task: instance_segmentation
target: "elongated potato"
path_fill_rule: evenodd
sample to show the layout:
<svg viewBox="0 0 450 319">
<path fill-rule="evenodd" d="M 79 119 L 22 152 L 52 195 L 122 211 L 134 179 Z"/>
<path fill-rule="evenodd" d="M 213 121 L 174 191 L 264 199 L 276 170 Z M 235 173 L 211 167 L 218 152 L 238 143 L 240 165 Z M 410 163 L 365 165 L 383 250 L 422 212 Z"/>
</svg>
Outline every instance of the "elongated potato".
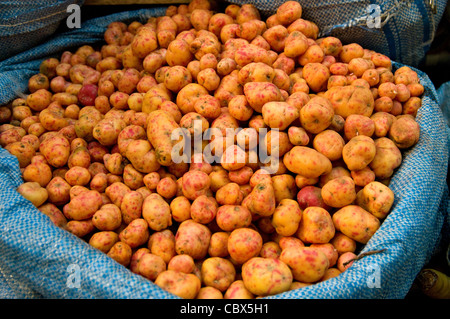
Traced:
<svg viewBox="0 0 450 319">
<path fill-rule="evenodd" d="M 283 162 L 287 169 L 292 172 L 310 178 L 316 178 L 320 176 L 330 172 L 332 168 L 331 161 L 327 157 L 313 149 L 303 146 L 294 146 L 290 151 L 285 154 L 283 158 Z"/>
</svg>

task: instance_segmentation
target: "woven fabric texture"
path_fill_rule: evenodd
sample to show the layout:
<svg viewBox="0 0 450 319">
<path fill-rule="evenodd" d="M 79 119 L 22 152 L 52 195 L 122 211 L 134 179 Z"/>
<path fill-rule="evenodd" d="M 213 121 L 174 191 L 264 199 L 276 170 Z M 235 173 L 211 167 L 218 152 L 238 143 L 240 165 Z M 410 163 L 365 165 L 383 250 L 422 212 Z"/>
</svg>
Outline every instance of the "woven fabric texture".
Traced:
<svg viewBox="0 0 450 319">
<path fill-rule="evenodd" d="M 429 260 L 438 245 L 442 226 L 449 213 L 448 191 L 445 179 L 447 172 L 449 147 L 446 123 L 440 108 L 436 91 L 428 76 L 416 69 L 425 88 L 423 104 L 417 115 L 421 130 L 421 136 L 417 145 L 405 153 L 402 165 L 392 179 L 390 186 L 397 195 L 392 212 L 366 246 L 362 252 L 385 249 L 385 251 L 356 260 L 351 268 L 340 276 L 315 285 L 283 293 L 269 298 L 337 299 L 342 298 L 354 299 L 361 298 L 404 298 L 421 267 Z M 0 147 L 0 256 L 0 298 L 95 298 L 110 299 L 147 298 L 168 299 L 177 297 L 164 291 L 139 275 L 133 273 L 77 237 L 53 225 L 49 218 L 40 212 L 16 191 L 21 182 L 18 160 Z M 58 56 L 62 51 L 87 43 L 93 44 L 103 40 L 104 29 L 112 21 L 146 20 L 150 16 L 164 15 L 165 7 L 148 10 L 139 10 L 120 13 L 88 21 L 78 30 L 55 36 L 50 40 L 30 50 L 0 63 L 0 104 L 8 102 L 18 94 L 25 92 L 27 79 L 38 70 L 40 61 L 50 56 Z M 394 63 L 394 69 L 404 64 Z"/>
</svg>

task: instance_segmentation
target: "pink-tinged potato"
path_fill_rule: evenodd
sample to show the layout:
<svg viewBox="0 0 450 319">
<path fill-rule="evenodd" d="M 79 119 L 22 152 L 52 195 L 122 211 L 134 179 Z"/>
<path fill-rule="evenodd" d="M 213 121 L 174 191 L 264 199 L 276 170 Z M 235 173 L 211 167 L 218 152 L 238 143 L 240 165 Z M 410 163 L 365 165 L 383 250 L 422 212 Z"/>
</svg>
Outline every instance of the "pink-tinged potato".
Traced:
<svg viewBox="0 0 450 319">
<path fill-rule="evenodd" d="M 277 206 L 272 216 L 272 223 L 277 233 L 283 236 L 290 236 L 295 234 L 301 221 L 302 217 L 302 212 L 296 200 L 290 199 L 283 199 Z"/>
<path fill-rule="evenodd" d="M 400 150 L 395 144 L 392 140 L 386 137 L 381 137 L 374 140 L 376 148 L 376 152 L 375 156 L 371 162 L 370 162 L 369 166 L 375 174 L 378 179 L 385 179 L 391 177 L 393 174 L 395 169 L 401 165 L 402 159 L 402 155 Z"/>
<path fill-rule="evenodd" d="M 151 252 L 150 251 L 149 249 L 145 247 L 141 247 L 134 251 L 131 257 L 130 263 L 129 266 L 130 270 L 134 273 L 139 274 L 139 270 L 138 268 L 139 262 L 143 255 L 144 255 Z"/>
<path fill-rule="evenodd" d="M 304 247 L 298 248 L 290 247 L 283 250 L 280 256 L 280 260 L 287 264 L 291 270 L 295 280 L 305 283 L 313 283 L 319 281 L 324 275 L 329 266 L 329 261 L 327 255 L 319 249 L 308 247 Z"/>
<path fill-rule="evenodd" d="M 201 286 L 201 281 L 196 275 L 192 274 L 186 274 L 178 271 L 170 270 L 162 271 L 155 280 L 154 283 L 162 289 L 167 291 L 181 298 L 188 299 L 194 299 L 197 295 L 200 290 Z"/>
<path fill-rule="evenodd" d="M 227 183 L 229 184 L 225 185 L 217 190 L 215 198 L 218 204 L 221 205 L 240 205 L 244 197 L 239 185 L 240 184 L 234 183 Z"/>
<path fill-rule="evenodd" d="M 148 224 L 143 218 L 137 218 L 129 223 L 119 234 L 119 239 L 123 242 L 129 245 L 133 249 L 143 245 L 148 242 L 150 236 L 150 232 Z"/>
<path fill-rule="evenodd" d="M 69 220 L 65 226 L 64 229 L 67 231 L 80 238 L 82 238 L 95 231 L 95 227 L 92 221 L 92 219 L 88 219 L 84 220 L 79 220 L 81 221 L 73 220 Z"/>
<path fill-rule="evenodd" d="M 191 218 L 190 211 L 191 207 L 191 203 L 186 197 L 181 195 L 174 198 L 170 203 L 170 207 L 172 215 L 173 220 L 177 222 L 182 222 L 186 220 Z"/>
<path fill-rule="evenodd" d="M 44 155 L 48 163 L 52 166 L 56 168 L 62 167 L 62 166 L 66 165 L 70 155 L 70 143 L 66 138 L 59 134 L 55 134 L 50 136 L 41 142 L 39 149 L 42 155 Z"/>
<path fill-rule="evenodd" d="M 300 122 L 305 130 L 311 133 L 315 134 L 319 133 L 323 131 L 330 126 L 331 123 L 335 114 L 335 113 L 331 104 L 326 98 L 317 96 L 310 99 L 300 110 Z"/>
<path fill-rule="evenodd" d="M 264 105 L 268 102 L 277 102 L 282 101 L 282 98 L 280 90 L 275 84 L 267 82 L 249 82 L 244 85 L 243 92 L 249 104 L 255 111 L 261 113 Z"/>
<path fill-rule="evenodd" d="M 103 203 L 102 197 L 100 193 L 96 191 L 92 190 L 88 190 L 81 193 L 75 197 L 71 199 L 67 206 L 67 213 L 70 218 L 74 220 L 84 220 L 92 217 L 99 209 Z"/>
<path fill-rule="evenodd" d="M 309 46 L 307 39 L 305 35 L 299 31 L 292 31 L 288 36 L 285 41 L 284 54 L 288 57 L 292 58 L 296 58 L 301 55 L 306 51 Z"/>
<path fill-rule="evenodd" d="M 321 63 L 307 63 L 303 68 L 303 76 L 311 90 L 317 93 L 318 92 L 325 91 L 327 88 L 328 80 L 331 74 L 328 68 Z"/>
<path fill-rule="evenodd" d="M 229 235 L 229 232 L 225 231 L 218 231 L 211 234 L 210 243 L 208 249 L 208 255 L 212 257 L 226 257 L 229 255 L 228 250 L 227 244 Z"/>
<path fill-rule="evenodd" d="M 242 205 L 247 207 L 250 212 L 254 215 L 265 217 L 270 216 L 274 213 L 276 206 L 275 192 L 272 180 L 268 178 L 257 183 L 251 192 L 246 199 L 247 201 L 245 206 L 243 201 Z"/>
<path fill-rule="evenodd" d="M 146 220 L 148 224 L 150 229 L 157 231 L 163 230 L 172 225 L 172 218 L 169 204 L 165 201 L 163 197 L 156 193 L 152 193 L 144 199 L 142 206 L 142 217 Z"/>
<path fill-rule="evenodd" d="M 223 205 L 218 208 L 216 218 L 217 225 L 224 231 L 232 231 L 236 229 L 250 226 L 252 220 L 252 216 L 250 211 L 245 207 L 238 205 Z"/>
<path fill-rule="evenodd" d="M 277 19 L 280 23 L 284 25 L 288 25 L 295 21 L 296 20 L 301 18 L 302 14 L 302 7 L 299 2 L 293 1 L 287 1 L 278 7 L 276 14 Z"/>
<path fill-rule="evenodd" d="M 127 193 L 131 192 L 131 190 L 128 186 L 123 183 L 119 181 L 114 181 L 116 182 L 112 182 L 105 190 L 105 193 L 111 201 L 111 202 L 119 207 L 121 207 L 122 202 L 124 197 Z"/>
<path fill-rule="evenodd" d="M 152 281 L 155 281 L 159 274 L 167 270 L 167 265 L 164 260 L 160 256 L 150 253 L 144 253 L 139 260 L 137 267 L 137 272 L 144 277 Z"/>
<path fill-rule="evenodd" d="M 321 192 L 322 198 L 325 204 L 332 207 L 336 208 L 340 208 L 348 205 L 354 202 L 356 198 L 356 192 L 355 183 L 351 177 L 347 176 L 342 176 L 333 179 L 327 182 L 322 188 Z"/>
<path fill-rule="evenodd" d="M 313 148 L 327 157 L 331 161 L 336 161 L 342 157 L 342 151 L 345 145 L 345 141 L 339 133 L 335 131 L 330 129 L 326 129 L 315 136 L 313 140 Z"/>
<path fill-rule="evenodd" d="M 322 208 L 318 207 L 308 207 L 303 211 L 302 216 L 296 235 L 302 242 L 307 243 L 313 243 L 320 244 L 327 243 L 334 237 L 335 233 L 335 227 L 333 223 L 332 218 L 329 212 Z"/>
<path fill-rule="evenodd" d="M 339 255 L 339 254 L 336 248 L 330 243 L 323 243 L 321 244 L 311 244 L 309 247 L 313 248 L 318 249 L 324 252 L 327 257 L 329 261 L 329 268 L 335 266 L 337 262 Z"/>
<path fill-rule="evenodd" d="M 291 126 L 288 129 L 288 135 L 290 143 L 294 145 L 295 146 L 305 146 L 309 144 L 309 140 L 310 140 L 309 136 L 305 129 L 303 127 Z"/>
<path fill-rule="evenodd" d="M 387 186 L 377 181 L 373 181 L 364 186 L 364 188 L 357 193 L 356 204 L 368 211 L 376 217 L 380 219 L 384 219 L 390 212 L 395 198 L 394 192 Z"/>
<path fill-rule="evenodd" d="M 242 265 L 242 279 L 246 288 L 253 294 L 260 296 L 265 296 L 278 294 L 288 290 L 293 280 L 293 275 L 287 264 L 278 259 L 258 257 L 253 257 Z"/>
<path fill-rule="evenodd" d="M 74 166 L 67 171 L 65 175 L 65 179 L 71 186 L 80 185 L 78 186 L 83 186 L 88 185 L 91 179 L 91 176 L 88 169 L 84 167 L 78 166 Z"/>
<path fill-rule="evenodd" d="M 94 233 L 89 240 L 89 244 L 95 248 L 99 249 L 101 251 L 106 254 L 112 248 L 115 243 L 119 241 L 119 237 L 118 234 L 112 231 L 101 231 Z"/>
<path fill-rule="evenodd" d="M 278 129 L 282 131 L 286 129 L 289 125 L 299 117 L 299 111 L 296 107 L 292 106 L 286 102 L 278 101 L 271 101 L 264 104 L 261 110 L 263 117 L 264 121 L 268 127 L 274 129 Z"/>
<path fill-rule="evenodd" d="M 22 177 L 25 182 L 38 182 L 42 187 L 46 187 L 52 178 L 52 170 L 48 164 L 40 162 L 33 160 L 37 157 L 33 157 L 31 163 L 23 169 Z"/>
<path fill-rule="evenodd" d="M 167 264 L 177 253 L 175 249 L 175 236 L 169 228 L 164 230 L 155 232 L 151 234 L 147 246 L 151 253 L 160 256 L 164 261 Z"/>
<path fill-rule="evenodd" d="M 301 247 L 305 247 L 305 245 L 299 238 L 292 236 L 282 236 L 280 239 L 279 237 L 278 244 L 282 251 L 283 250 L 289 247 L 293 247 L 296 248 Z"/>
<path fill-rule="evenodd" d="M 389 130 L 388 137 L 393 140 L 396 146 L 401 149 L 406 149 L 411 147 L 415 145 L 419 141 L 420 133 L 420 127 L 418 123 L 412 115 L 408 114 L 399 115 L 393 123 Z"/>
<path fill-rule="evenodd" d="M 107 255 L 123 266 L 128 267 L 131 261 L 132 251 L 131 247 L 125 243 L 120 241 L 114 244 L 108 252 Z"/>
<path fill-rule="evenodd" d="M 350 171 L 356 170 L 360 170 L 366 167 L 371 163 L 374 158 L 376 154 L 376 146 L 374 140 L 370 137 L 363 135 L 353 137 L 343 148 L 342 157 L 345 163 Z"/>
<path fill-rule="evenodd" d="M 106 204 L 101 206 L 99 210 L 93 215 L 92 220 L 96 228 L 102 231 L 112 231 L 116 229 L 121 225 L 122 221 L 122 215 L 120 209 L 116 205 L 112 204 Z"/>
<path fill-rule="evenodd" d="M 357 257 L 357 255 L 352 252 L 345 252 L 339 256 L 337 263 L 337 268 L 342 272 L 346 271 L 353 263 L 353 259 Z"/>
<path fill-rule="evenodd" d="M 305 146 L 294 146 L 290 151 L 285 154 L 283 158 L 283 162 L 287 169 L 293 173 L 298 174 L 310 178 L 316 178 L 331 171 L 332 167 L 331 161 L 327 157 L 313 149 Z"/>
<path fill-rule="evenodd" d="M 250 228 L 239 228 L 232 231 L 228 239 L 228 251 L 230 256 L 235 262 L 239 264 L 243 264 L 250 259 L 259 255 L 261 249 L 263 244 L 263 240 L 260 234 L 256 231 Z"/>
<path fill-rule="evenodd" d="M 338 231 L 336 231 L 335 235 L 330 241 L 330 243 L 334 246 L 338 253 L 340 255 L 346 252 L 355 252 L 357 244 L 356 241 Z"/>
<path fill-rule="evenodd" d="M 396 119 L 396 118 L 393 114 L 386 112 L 376 112 L 369 118 L 373 121 L 374 125 L 374 137 L 388 137 L 389 130 Z"/>
<path fill-rule="evenodd" d="M 123 222 L 128 225 L 134 220 L 142 217 L 142 210 L 143 202 L 145 198 L 140 192 L 136 190 L 137 191 L 132 191 L 128 192 L 123 196 L 120 207 Z"/>
<path fill-rule="evenodd" d="M 356 241 L 363 244 L 366 244 L 380 226 L 380 220 L 369 212 L 357 205 L 349 205 L 340 209 L 333 214 L 332 219 L 336 230 Z"/>
<path fill-rule="evenodd" d="M 207 224 L 213 221 L 216 217 L 217 205 L 213 198 L 205 195 L 201 195 L 195 199 L 192 203 L 191 208 L 191 218 L 196 222 L 203 224 Z"/>
<path fill-rule="evenodd" d="M 59 208 L 55 205 L 51 203 L 44 203 L 44 204 L 38 207 L 38 210 L 49 217 L 52 222 L 57 226 L 64 229 L 67 223 L 67 219 Z"/>
<path fill-rule="evenodd" d="M 242 148 L 237 145 L 232 145 L 228 147 L 227 147 L 223 153 L 221 157 L 220 162 L 223 168 L 229 171 L 237 170 L 243 168 L 246 164 L 248 161 L 246 152 Z"/>
<path fill-rule="evenodd" d="M 169 270 L 173 270 L 180 271 L 186 273 L 192 273 L 195 269 L 196 265 L 194 259 L 190 256 L 186 254 L 182 254 L 180 255 L 176 255 L 171 259 L 167 265 L 167 269 Z"/>
<path fill-rule="evenodd" d="M 255 295 L 248 290 L 245 286 L 243 280 L 237 280 L 232 283 L 224 294 L 224 299 L 254 299 Z"/>
<path fill-rule="evenodd" d="M 324 96 L 330 101 L 333 107 L 336 114 L 341 115 L 345 120 L 350 114 L 355 114 L 368 116 L 372 115 L 374 108 L 374 99 L 371 90 L 365 87 L 355 86 L 337 86 L 331 88 L 325 92 Z"/>
<path fill-rule="evenodd" d="M 22 184 L 17 188 L 17 192 L 22 195 L 25 199 L 29 200 L 35 207 L 39 207 L 47 201 L 48 197 L 48 191 L 38 183 L 36 182 L 26 182 Z"/>
<path fill-rule="evenodd" d="M 281 248 L 278 243 L 277 243 L 274 241 L 269 241 L 264 243 L 260 252 L 260 255 L 258 256 L 265 258 L 271 258 L 278 259 L 282 249 Z"/>
<path fill-rule="evenodd" d="M 209 228 L 205 225 L 201 224 L 190 219 L 185 221 L 180 224 L 178 229 L 175 235 L 175 247 L 177 254 L 185 254 L 190 255 L 193 259 L 197 260 L 201 259 L 205 257 L 208 251 L 209 242 L 211 237 L 211 232 Z"/>
<path fill-rule="evenodd" d="M 201 287 L 196 297 L 196 299 L 223 299 L 223 293 L 219 290 L 216 288 L 209 286 Z"/>
<path fill-rule="evenodd" d="M 158 48 L 158 42 L 156 32 L 152 29 L 148 27 L 141 27 L 134 37 L 131 43 L 131 48 L 134 55 L 139 58 L 144 58 L 151 52 Z"/>
<path fill-rule="evenodd" d="M 296 186 L 295 179 L 292 175 L 288 174 L 278 174 L 280 175 L 275 175 L 271 177 L 274 190 L 275 200 L 277 204 L 281 202 L 281 200 L 286 199 L 295 199 L 298 190 Z"/>
<path fill-rule="evenodd" d="M 371 182 L 375 181 L 376 176 L 374 172 L 368 166 L 360 170 L 352 171 L 350 172 L 356 186 L 364 187 L 365 186 Z"/>
<path fill-rule="evenodd" d="M 198 197 L 202 195 L 207 195 L 210 188 L 211 182 L 209 175 L 202 171 L 197 170 L 193 170 L 185 173 L 182 178 L 182 191 L 184 196 L 190 200 L 194 200 Z"/>
<path fill-rule="evenodd" d="M 201 269 L 201 275 L 202 281 L 205 286 L 210 286 L 216 288 L 222 292 L 226 291 L 233 281 L 235 280 L 236 272 L 235 268 L 232 262 L 227 259 L 219 257 L 209 257 L 202 262 Z"/>
<path fill-rule="evenodd" d="M 370 137 L 374 134 L 375 130 L 375 124 L 373 120 L 369 117 L 363 115 L 353 114 L 347 117 L 345 121 L 344 128 L 344 133 L 345 137 L 349 140 L 354 137 L 358 135 L 364 135 Z"/>
</svg>

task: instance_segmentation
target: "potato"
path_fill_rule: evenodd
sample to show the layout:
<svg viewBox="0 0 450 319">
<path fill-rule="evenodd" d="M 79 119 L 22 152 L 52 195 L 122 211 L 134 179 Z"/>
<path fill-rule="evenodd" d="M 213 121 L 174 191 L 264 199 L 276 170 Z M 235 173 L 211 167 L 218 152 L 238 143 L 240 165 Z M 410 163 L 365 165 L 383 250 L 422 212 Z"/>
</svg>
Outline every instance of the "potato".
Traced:
<svg viewBox="0 0 450 319">
<path fill-rule="evenodd" d="M 374 140 L 376 149 L 375 157 L 373 159 L 370 163 L 369 166 L 375 174 L 376 178 L 381 179 L 385 179 L 391 177 L 393 174 L 395 169 L 399 167 L 402 161 L 402 155 L 400 150 L 393 141 L 386 137 L 381 137 Z"/>
<path fill-rule="evenodd" d="M 89 240 L 90 245 L 106 254 L 107 254 L 110 249 L 119 241 L 119 237 L 118 234 L 112 231 L 100 231 L 95 233 L 94 233 Z"/>
<path fill-rule="evenodd" d="M 65 226 L 65 230 L 71 233 L 80 238 L 82 238 L 87 235 L 91 233 L 95 230 L 95 226 L 93 224 L 92 219 L 88 219 L 84 220 L 79 220 L 81 221 L 73 220 L 69 220 Z"/>
<path fill-rule="evenodd" d="M 300 56 L 304 53 L 305 53 L 309 46 L 307 39 L 307 38 L 302 32 L 298 31 L 295 30 L 295 31 L 290 32 L 285 41 L 284 53 L 287 57 L 292 58 L 296 58 Z"/>
<path fill-rule="evenodd" d="M 275 192 L 272 180 L 268 177 L 264 179 L 257 182 L 250 194 L 243 201 L 242 205 L 247 207 L 252 214 L 265 217 L 270 216 L 274 213 L 276 206 Z M 243 203 L 246 202 L 246 204 Z"/>
<path fill-rule="evenodd" d="M 259 255 L 261 249 L 263 244 L 263 240 L 260 234 L 256 231 L 250 228 L 239 228 L 235 229 L 230 233 L 227 244 L 228 250 L 230 256 L 235 262 L 239 264 L 243 264 L 250 259 Z"/>
<path fill-rule="evenodd" d="M 63 205 L 69 202 L 70 198 L 70 192 L 71 186 L 61 177 L 56 176 L 52 178 L 48 184 L 47 183 L 46 189 L 48 193 L 48 201 L 53 204 L 58 206 Z"/>
<path fill-rule="evenodd" d="M 344 146 L 345 146 L 345 142 L 341 135 L 334 130 L 326 129 L 315 136 L 313 140 L 313 148 L 319 152 L 324 155 L 331 161 L 335 161 L 341 158 Z"/>
<path fill-rule="evenodd" d="M 141 218 L 136 218 L 129 223 L 119 234 L 120 241 L 124 242 L 133 249 L 143 245 L 149 241 L 150 235 L 149 225 L 145 219 Z"/>
<path fill-rule="evenodd" d="M 92 222 L 96 228 L 102 231 L 112 231 L 116 229 L 121 225 L 122 221 L 122 215 L 120 209 L 116 205 L 112 204 L 106 204 L 101 206 L 99 210 L 92 216 Z"/>
<path fill-rule="evenodd" d="M 262 109 L 264 105 L 268 102 L 281 102 L 281 93 L 279 89 L 275 84 L 267 82 L 249 82 L 244 85 L 244 94 L 250 106 L 257 112 L 262 113 Z"/>
<path fill-rule="evenodd" d="M 128 267 L 131 261 L 132 251 L 131 247 L 125 243 L 120 241 L 114 244 L 108 252 L 107 255 L 123 266 Z"/>
<path fill-rule="evenodd" d="M 293 279 L 305 283 L 315 283 L 321 279 L 329 267 L 329 261 L 325 253 L 319 249 L 308 247 L 301 247 L 297 248 L 293 247 L 289 247 L 282 250 L 280 257 L 281 261 L 288 265 L 293 275 Z"/>
<path fill-rule="evenodd" d="M 67 219 L 59 208 L 55 205 L 47 202 L 39 206 L 38 209 L 40 211 L 44 214 L 48 216 L 53 223 L 54 224 L 59 227 L 64 229 L 66 227 L 67 223 Z"/>
<path fill-rule="evenodd" d="M 356 241 L 338 231 L 336 231 L 335 235 L 330 241 L 330 243 L 334 246 L 337 251 L 339 255 L 341 255 L 346 252 L 354 252 L 356 249 L 356 245 L 357 247 Z"/>
<path fill-rule="evenodd" d="M 225 231 L 219 231 L 212 233 L 208 249 L 208 255 L 212 257 L 225 257 L 229 256 L 227 244 L 228 239 L 229 235 L 229 232 Z M 220 206 L 219 209 L 221 208 Z"/>
<path fill-rule="evenodd" d="M 196 83 L 191 83 L 182 88 L 178 93 L 176 99 L 176 103 L 183 115 L 184 114 L 195 111 L 194 105 L 198 98 L 203 95 L 207 95 L 208 93 L 207 89 L 200 85 Z"/>
<path fill-rule="evenodd" d="M 302 212 L 296 200 L 286 198 L 280 201 L 275 210 L 272 216 L 272 225 L 274 226 L 277 233 L 283 236 L 290 236 L 295 234 L 302 217 Z"/>
<path fill-rule="evenodd" d="M 78 185 L 83 186 L 88 185 L 91 179 L 91 176 L 88 169 L 84 167 L 78 166 L 74 166 L 67 171 L 65 175 L 65 180 L 72 186 Z"/>
<path fill-rule="evenodd" d="M 167 270 L 167 266 L 161 256 L 146 252 L 148 253 L 143 253 L 139 260 L 137 264 L 137 273 L 150 280 L 155 281 L 159 274 Z"/>
<path fill-rule="evenodd" d="M 286 102 L 276 101 L 269 101 L 264 104 L 261 110 L 263 117 L 264 121 L 266 125 L 273 129 L 285 130 L 291 123 L 299 117 L 299 111 L 296 107 L 292 106 Z"/>
<path fill-rule="evenodd" d="M 221 205 L 240 205 L 243 199 L 243 194 L 241 191 L 239 184 L 231 182 L 218 189 L 216 193 L 215 198 L 218 204 Z"/>
<path fill-rule="evenodd" d="M 30 201 L 35 207 L 39 207 L 43 204 L 45 203 L 48 198 L 48 194 L 47 190 L 38 183 L 36 182 L 25 182 L 17 187 L 17 192 L 20 194 L 26 199 Z"/>
<path fill-rule="evenodd" d="M 252 216 L 250 212 L 247 208 L 240 205 L 232 205 L 226 204 L 220 206 L 217 210 L 216 218 L 216 222 L 220 229 L 224 231 L 230 232 L 238 228 L 246 227 L 250 226 L 252 220 Z"/>
<path fill-rule="evenodd" d="M 186 254 L 190 256 L 195 260 L 199 260 L 205 257 L 208 251 L 209 242 L 211 237 L 211 232 L 209 228 L 204 225 L 190 219 L 188 220 L 181 222 L 175 235 L 175 248 L 177 254 Z"/>
<path fill-rule="evenodd" d="M 146 220 L 148 224 L 150 229 L 157 231 L 163 230 L 172 225 L 172 220 L 170 208 L 169 204 L 165 201 L 163 197 L 156 193 L 152 193 L 144 199 L 142 206 L 142 217 Z"/>
<path fill-rule="evenodd" d="M 126 151 L 125 156 L 131 163 L 136 170 L 142 173 L 146 173 L 146 174 L 157 171 L 161 166 L 157 159 L 157 155 L 155 149 L 153 149 L 149 141 L 142 139 L 137 140 L 131 140 L 128 144 Z"/>
<path fill-rule="evenodd" d="M 75 197 L 71 199 L 67 205 L 67 213 L 70 219 L 77 220 L 82 220 L 94 217 L 93 216 L 103 204 L 102 197 L 99 192 L 92 190 L 88 190 L 81 193 Z"/>
<path fill-rule="evenodd" d="M 340 208 L 348 205 L 354 202 L 356 198 L 356 194 L 355 183 L 351 177 L 346 176 L 342 176 L 333 179 L 327 182 L 322 188 L 321 193 L 324 203 L 331 207 Z"/>
<path fill-rule="evenodd" d="M 375 143 L 373 139 L 367 136 L 363 135 L 359 135 L 352 138 L 343 148 L 342 154 L 342 158 L 346 164 L 349 170 L 360 170 L 366 167 L 371 163 L 374 158 L 376 154 L 376 147 Z"/>
<path fill-rule="evenodd" d="M 235 280 L 230 286 L 224 294 L 224 299 L 251 299 L 255 298 L 255 295 L 248 290 L 245 286 L 243 280 Z"/>
<path fill-rule="evenodd" d="M 253 257 L 242 265 L 242 277 L 244 285 L 251 293 L 260 296 L 265 296 L 278 294 L 288 290 L 291 284 L 292 284 L 293 276 L 291 271 L 285 263 L 278 259 L 258 257 Z"/>
<path fill-rule="evenodd" d="M 182 187 L 183 195 L 190 200 L 194 200 L 198 197 L 202 195 L 207 195 L 210 188 L 211 182 L 209 175 L 202 171 L 194 170 L 193 171 L 189 171 L 184 174 L 182 178 Z"/>
<path fill-rule="evenodd" d="M 205 286 L 207 287 L 201 287 L 196 297 L 196 299 L 223 299 L 223 295 L 221 291 L 215 288 L 210 286 Z"/>
<path fill-rule="evenodd" d="M 311 178 L 316 178 L 322 175 L 330 172 L 332 168 L 331 161 L 327 157 L 313 149 L 309 148 L 305 146 L 294 146 L 290 151 L 285 154 L 283 158 L 283 162 L 287 169 L 293 173 L 299 174 L 306 177 Z"/>
<path fill-rule="evenodd" d="M 150 236 L 148 243 L 148 247 L 151 253 L 159 256 L 163 259 L 166 264 L 177 254 L 175 248 L 175 236 L 170 229 L 165 229 L 165 230 L 153 232 Z"/>
<path fill-rule="evenodd" d="M 387 186 L 377 181 L 373 181 L 364 186 L 364 188 L 358 192 L 356 199 L 356 204 L 369 212 L 381 220 L 385 218 L 390 212 L 392 206 L 394 202 L 395 196 L 392 190 Z"/>
<path fill-rule="evenodd" d="M 93 137 L 101 144 L 107 146 L 111 146 L 116 144 L 120 133 L 126 126 L 126 122 L 122 119 L 118 118 L 106 118 L 97 122 L 93 129 Z"/>
<path fill-rule="evenodd" d="M 190 213 L 192 220 L 201 224 L 207 224 L 213 221 L 216 217 L 217 205 L 213 198 L 205 195 L 201 195 L 195 199 L 192 203 Z"/>
<path fill-rule="evenodd" d="M 406 149 L 411 147 L 415 145 L 419 141 L 420 133 L 420 127 L 412 115 L 408 114 L 400 115 L 395 119 L 392 124 L 389 130 L 388 136 L 395 144 L 398 148 L 402 149 Z"/>
<path fill-rule="evenodd" d="M 300 122 L 305 130 L 311 133 L 316 134 L 321 132 L 331 125 L 333 118 L 335 113 L 331 104 L 326 98 L 316 96 L 312 98 L 301 108 L 299 113 L 300 117 Z"/>
<path fill-rule="evenodd" d="M 294 1 L 287 1 L 278 7 L 276 14 L 277 19 L 280 23 L 284 25 L 288 25 L 295 21 L 296 20 L 301 18 L 302 14 L 302 8 L 300 4 L 298 2 Z"/>
<path fill-rule="evenodd" d="M 319 92 L 327 90 L 328 79 L 330 78 L 330 73 L 327 67 L 320 63 L 307 63 L 303 68 L 303 76 L 306 81 L 308 85 L 315 93 Z"/>
<path fill-rule="evenodd" d="M 173 270 L 165 270 L 158 275 L 154 282 L 158 286 L 163 289 L 179 297 L 186 299 L 194 299 L 197 295 L 200 290 L 201 286 L 201 281 L 196 275 L 192 274 L 185 274 L 185 273 Z"/>
<path fill-rule="evenodd" d="M 305 209 L 302 214 L 301 220 L 296 233 L 297 237 L 305 243 L 314 243 L 319 244 L 328 243 L 333 237 L 335 233 L 335 227 L 331 218 L 330 213 L 326 210 L 320 207 L 316 207 L 312 206 Z"/>
<path fill-rule="evenodd" d="M 340 115 L 346 119 L 349 115 L 354 114 L 369 116 L 372 114 L 374 107 L 374 100 L 372 92 L 368 88 L 364 87 L 350 86 L 337 86 L 331 88 L 325 92 L 324 96 L 330 101 L 333 107 L 336 114 Z"/>
<path fill-rule="evenodd" d="M 373 133 L 375 137 L 383 137 L 388 136 L 389 131 L 393 123 L 396 119 L 397 118 L 390 113 L 384 112 L 379 111 L 381 112 L 376 112 L 369 118 L 373 121 L 374 125 L 374 133 Z"/>
<path fill-rule="evenodd" d="M 363 116 L 365 115 L 352 114 L 347 117 L 345 121 L 344 128 L 344 133 L 345 137 L 349 140 L 354 137 L 358 135 L 364 135 L 370 137 L 374 134 L 375 130 L 375 124 L 371 117 Z"/>
<path fill-rule="evenodd" d="M 226 291 L 233 281 L 235 280 L 236 272 L 235 268 L 231 261 L 227 259 L 220 257 L 210 257 L 205 259 L 202 263 L 201 268 L 201 276 L 203 284 L 206 286 L 214 287 L 215 288 L 222 292 Z"/>
<path fill-rule="evenodd" d="M 336 230 L 356 241 L 363 244 L 366 244 L 380 226 L 380 220 L 370 213 L 359 206 L 355 205 L 349 205 L 340 209 L 333 214 L 332 219 Z"/>
<path fill-rule="evenodd" d="M 238 77 L 239 83 L 243 85 L 249 82 L 270 82 L 274 79 L 275 73 L 274 69 L 270 66 L 264 63 L 260 62 L 251 62 L 241 68 L 238 72 Z"/>
<path fill-rule="evenodd" d="M 144 58 L 151 52 L 158 48 L 158 41 L 156 31 L 151 28 L 145 26 L 140 28 L 134 37 L 130 45 L 133 53 L 136 57 L 140 58 Z"/>
<path fill-rule="evenodd" d="M 48 164 L 40 162 L 33 160 L 37 157 L 33 157 L 31 163 L 23 170 L 22 177 L 25 182 L 38 182 L 41 187 L 46 187 L 52 178 L 52 170 Z"/>
<path fill-rule="evenodd" d="M 288 174 L 282 174 L 276 175 L 271 177 L 274 190 L 275 200 L 278 205 L 283 199 L 294 199 L 298 191 L 296 186 L 295 179 L 292 175 Z"/>
<path fill-rule="evenodd" d="M 346 252 L 339 256 L 337 263 L 337 268 L 342 272 L 346 271 L 353 263 L 354 259 L 358 256 L 352 252 Z"/>
</svg>

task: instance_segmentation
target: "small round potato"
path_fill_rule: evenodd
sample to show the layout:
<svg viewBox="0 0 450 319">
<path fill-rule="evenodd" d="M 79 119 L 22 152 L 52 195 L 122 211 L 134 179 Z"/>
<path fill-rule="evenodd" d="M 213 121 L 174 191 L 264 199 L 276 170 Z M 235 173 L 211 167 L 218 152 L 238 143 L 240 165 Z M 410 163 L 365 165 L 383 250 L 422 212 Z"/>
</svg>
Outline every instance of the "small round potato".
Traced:
<svg viewBox="0 0 450 319">
<path fill-rule="evenodd" d="M 185 273 L 173 270 L 165 270 L 158 275 L 154 282 L 158 286 L 163 289 L 179 297 L 186 299 L 194 299 L 197 295 L 201 287 L 201 281 L 196 275 L 192 274 L 185 274 Z"/>
</svg>

